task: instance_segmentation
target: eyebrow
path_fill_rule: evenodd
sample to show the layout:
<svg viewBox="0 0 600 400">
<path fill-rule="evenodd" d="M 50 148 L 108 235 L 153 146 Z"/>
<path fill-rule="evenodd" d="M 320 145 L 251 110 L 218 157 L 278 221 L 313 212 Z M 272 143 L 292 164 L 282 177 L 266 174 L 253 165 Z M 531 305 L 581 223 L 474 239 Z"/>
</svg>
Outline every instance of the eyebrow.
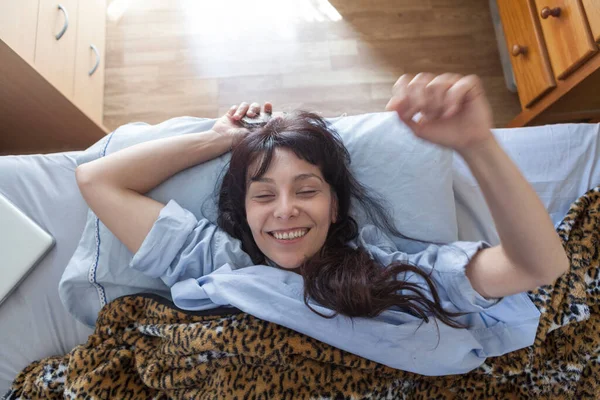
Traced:
<svg viewBox="0 0 600 400">
<path fill-rule="evenodd" d="M 318 176 L 318 175 L 311 173 L 303 173 L 305 174 L 300 174 L 294 177 L 293 181 L 295 182 L 311 178 L 316 178 L 323 182 L 323 179 Z M 273 179 L 269 178 L 262 177 L 260 178 L 251 178 L 250 183 L 254 182 L 258 182 L 269 183 L 274 184 L 275 183 Z"/>
</svg>

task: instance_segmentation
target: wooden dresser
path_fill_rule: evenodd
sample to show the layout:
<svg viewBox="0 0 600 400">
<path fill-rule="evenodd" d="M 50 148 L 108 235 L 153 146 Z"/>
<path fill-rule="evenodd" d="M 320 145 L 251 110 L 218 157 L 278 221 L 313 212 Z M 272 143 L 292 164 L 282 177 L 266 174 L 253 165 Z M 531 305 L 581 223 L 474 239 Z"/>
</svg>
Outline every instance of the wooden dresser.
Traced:
<svg viewBox="0 0 600 400">
<path fill-rule="evenodd" d="M 102 126 L 104 90 L 104 62 L 106 7 L 106 0 L 23 0 L 17 1 L 1 0 L 0 5 L 0 154 L 16 154 L 39 153 L 84 149 L 106 135 L 107 129 Z"/>
<path fill-rule="evenodd" d="M 511 55 L 511 62 L 521 104 L 522 112 L 513 119 L 508 126 L 513 127 L 565 122 L 595 122 L 600 120 L 600 54 L 598 44 L 600 40 L 600 0 L 496 0 L 498 7 L 508 50 Z"/>
</svg>

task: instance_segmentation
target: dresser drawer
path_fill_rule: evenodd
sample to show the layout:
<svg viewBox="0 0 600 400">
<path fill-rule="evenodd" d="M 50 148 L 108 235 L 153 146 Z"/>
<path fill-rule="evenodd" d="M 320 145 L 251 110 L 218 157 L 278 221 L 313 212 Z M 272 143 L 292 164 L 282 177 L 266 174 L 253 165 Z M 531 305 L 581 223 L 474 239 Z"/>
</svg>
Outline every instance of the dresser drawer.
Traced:
<svg viewBox="0 0 600 400">
<path fill-rule="evenodd" d="M 540 21 L 554 74 L 559 79 L 564 79 L 598 50 L 597 46 L 593 40 L 581 0 L 535 0 L 537 10 L 536 14 Z"/>
<path fill-rule="evenodd" d="M 71 99 L 73 94 L 73 80 L 75 60 L 75 49 L 77 30 L 77 12 L 78 0 L 39 0 L 38 24 L 34 64 L 39 72 L 54 86 L 62 92 L 67 98 Z M 60 39 L 55 38 L 62 33 Z"/>
<path fill-rule="evenodd" d="M 593 37 L 596 42 L 600 43 L 600 0 L 582 0 L 583 4 L 592 33 Z"/>
<path fill-rule="evenodd" d="M 532 13 L 534 9 L 532 0 L 497 0 L 498 8 L 502 22 L 507 45 L 510 53 L 515 79 L 522 108 L 526 108 L 551 89 L 556 86 L 548 60 L 547 55 L 540 32 Z"/>
<path fill-rule="evenodd" d="M 32 65 L 34 61 L 34 56 L 36 35 L 38 12 L 37 13 L 39 0 L 23 0 L 19 1 L 0 1 L 0 39 L 10 46 L 13 50 Z"/>
<path fill-rule="evenodd" d="M 77 106 L 98 123 L 102 125 L 104 90 L 105 62 L 105 48 L 106 0 L 82 0 L 79 4 L 79 13 L 75 62 L 74 91 L 73 100 Z"/>
</svg>

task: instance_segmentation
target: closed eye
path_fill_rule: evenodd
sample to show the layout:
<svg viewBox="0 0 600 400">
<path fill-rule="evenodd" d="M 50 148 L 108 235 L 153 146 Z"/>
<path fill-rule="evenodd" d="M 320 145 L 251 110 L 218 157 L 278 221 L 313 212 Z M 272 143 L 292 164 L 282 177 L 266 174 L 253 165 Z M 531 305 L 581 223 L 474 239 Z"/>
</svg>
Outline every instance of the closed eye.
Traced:
<svg viewBox="0 0 600 400">
<path fill-rule="evenodd" d="M 317 193 L 319 192 L 316 190 L 309 190 L 311 191 L 307 191 L 297 192 L 297 194 L 302 196 L 305 197 L 311 197 Z M 258 195 L 253 197 L 256 199 L 265 200 L 276 196 L 272 195 L 273 194 L 266 194 L 264 195 Z"/>
</svg>

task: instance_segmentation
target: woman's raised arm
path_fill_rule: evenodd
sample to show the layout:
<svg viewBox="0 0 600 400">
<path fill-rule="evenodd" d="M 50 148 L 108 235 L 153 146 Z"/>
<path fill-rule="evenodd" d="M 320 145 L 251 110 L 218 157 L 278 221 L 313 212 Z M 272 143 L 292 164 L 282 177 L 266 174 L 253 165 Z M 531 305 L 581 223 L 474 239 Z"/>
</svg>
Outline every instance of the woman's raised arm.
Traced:
<svg viewBox="0 0 600 400">
<path fill-rule="evenodd" d="M 235 106 L 208 131 L 149 141 L 120 150 L 107 156 L 79 166 L 76 170 L 76 179 L 82 195 L 92 210 L 107 227 L 131 252 L 136 253 L 165 205 L 143 195 L 178 172 L 217 157 L 229 151 L 233 143 L 241 138 L 247 131 L 234 122 L 246 114 L 250 116 L 260 110 L 260 106 L 255 102 L 250 106 L 243 102 L 239 107 Z"/>
<path fill-rule="evenodd" d="M 473 286 L 482 296 L 496 298 L 522 292 L 552 283 L 569 268 L 569 262 L 558 235 L 546 210 L 536 193 L 495 139 L 492 131 L 492 110 L 485 96 L 482 83 L 476 76 L 418 74 L 417 76 L 403 75 L 394 86 L 394 94 L 386 108 L 397 112 L 399 116 L 413 131 L 418 137 L 454 150 L 463 157 L 479 184 L 494 221 L 501 241 L 501 245 L 479 251 L 467 266 L 465 272 Z M 421 118 L 415 121 L 416 114 L 421 113 Z"/>
</svg>

